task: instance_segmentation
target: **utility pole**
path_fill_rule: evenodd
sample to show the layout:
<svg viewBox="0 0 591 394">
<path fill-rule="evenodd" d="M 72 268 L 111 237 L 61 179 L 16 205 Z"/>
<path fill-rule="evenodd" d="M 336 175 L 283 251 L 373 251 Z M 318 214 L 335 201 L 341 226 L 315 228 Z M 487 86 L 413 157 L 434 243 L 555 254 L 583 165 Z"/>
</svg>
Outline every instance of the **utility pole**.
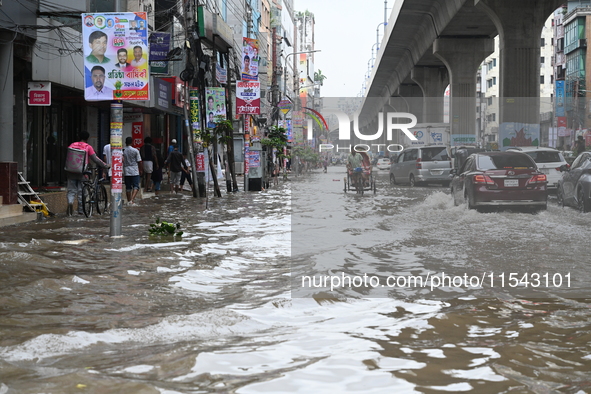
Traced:
<svg viewBox="0 0 591 394">
<path fill-rule="evenodd" d="M 122 140 L 123 118 L 123 105 L 121 100 L 111 101 L 110 143 L 112 172 L 111 181 L 111 200 L 110 237 L 122 237 L 122 224 L 121 220 L 122 210 L 122 181 L 123 173 Z M 115 0 L 115 12 L 121 12 L 121 0 Z"/>
<path fill-rule="evenodd" d="M 192 10 L 191 6 L 192 2 L 186 2 L 185 15 L 185 44 L 187 60 L 186 69 L 181 74 L 181 78 L 184 82 L 185 103 L 183 103 L 183 109 L 185 128 L 187 138 L 189 154 L 189 160 L 191 165 L 191 169 L 193 182 L 192 189 L 193 197 L 198 197 L 197 184 L 197 175 L 194 150 L 194 139 L 190 124 L 190 119 L 187 108 L 190 98 L 188 82 L 193 79 L 194 69 L 192 62 L 192 52 L 189 37 L 189 26 L 192 26 Z"/>
</svg>

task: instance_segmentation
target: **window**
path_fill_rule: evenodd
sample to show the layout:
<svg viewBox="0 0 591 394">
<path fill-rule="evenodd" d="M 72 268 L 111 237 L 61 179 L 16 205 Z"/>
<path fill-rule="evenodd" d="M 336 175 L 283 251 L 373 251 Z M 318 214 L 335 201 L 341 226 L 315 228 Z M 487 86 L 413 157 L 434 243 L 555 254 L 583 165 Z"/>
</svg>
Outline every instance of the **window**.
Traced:
<svg viewBox="0 0 591 394">
<path fill-rule="evenodd" d="M 546 57 L 542 56 L 540 61 L 542 65 L 543 64 L 545 63 L 545 58 Z"/>
<path fill-rule="evenodd" d="M 543 37 L 541 37 L 541 47 L 544 47 L 545 45 L 545 38 Z"/>
<path fill-rule="evenodd" d="M 493 61 L 493 67 L 497 66 L 496 65 L 496 58 L 494 58 Z"/>
<path fill-rule="evenodd" d="M 544 75 L 540 75 L 540 84 L 544 84 L 545 83 L 544 80 Z"/>
<path fill-rule="evenodd" d="M 550 82 L 552 85 L 554 82 L 554 75 L 551 75 L 550 78 L 551 79 Z"/>
<path fill-rule="evenodd" d="M 497 81 L 496 83 L 496 77 L 493 77 L 492 80 L 492 84 L 495 85 L 496 85 Z"/>
</svg>

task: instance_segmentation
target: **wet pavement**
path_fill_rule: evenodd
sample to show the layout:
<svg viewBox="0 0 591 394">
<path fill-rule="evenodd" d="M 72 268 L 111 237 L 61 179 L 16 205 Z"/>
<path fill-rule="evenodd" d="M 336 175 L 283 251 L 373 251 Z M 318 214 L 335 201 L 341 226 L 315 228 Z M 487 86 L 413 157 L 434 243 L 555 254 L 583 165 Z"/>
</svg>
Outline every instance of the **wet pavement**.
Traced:
<svg viewBox="0 0 591 394">
<path fill-rule="evenodd" d="M 588 268 L 590 216 L 550 203 L 548 211 L 535 215 L 515 212 L 479 213 L 453 206 L 447 189 L 432 186 L 413 188 L 388 185 L 387 172 L 376 172 L 377 191 L 360 196 L 343 192 L 344 167 L 329 167 L 329 173 L 315 172 L 259 193 L 237 193 L 209 199 L 207 211 L 204 200 L 185 195 L 163 195 L 123 209 L 123 239 L 110 239 L 108 216 L 62 218 L 0 228 L 0 393 L 252 393 L 313 392 L 412 393 L 461 392 L 578 393 L 591 392 L 591 280 Z M 432 277 L 428 286 L 302 286 L 302 277 L 361 277 L 365 274 L 385 283 L 388 277 Z M 433 276 L 442 274 L 495 279 L 479 286 L 433 286 Z M 184 235 L 178 238 L 149 237 L 148 227 L 156 218 L 181 224 Z M 542 286 L 509 286 L 509 273 L 541 273 Z M 549 286 L 545 285 L 543 274 L 548 272 Z M 498 282 L 505 273 L 505 287 Z"/>
</svg>

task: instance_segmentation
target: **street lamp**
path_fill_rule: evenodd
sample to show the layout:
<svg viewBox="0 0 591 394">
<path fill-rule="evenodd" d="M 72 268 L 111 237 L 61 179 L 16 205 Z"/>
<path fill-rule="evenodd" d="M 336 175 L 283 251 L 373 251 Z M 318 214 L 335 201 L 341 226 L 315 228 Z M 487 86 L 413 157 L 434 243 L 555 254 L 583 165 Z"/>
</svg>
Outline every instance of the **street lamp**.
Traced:
<svg viewBox="0 0 591 394">
<path fill-rule="evenodd" d="M 387 22 L 382 22 L 378 24 L 376 28 L 376 42 L 377 46 L 376 55 L 379 50 L 379 27 L 382 25 L 384 25 L 384 28 L 387 24 Z M 385 29 L 384 32 L 385 34 Z"/>
<path fill-rule="evenodd" d="M 286 87 L 287 71 L 287 60 L 290 56 L 299 54 L 303 54 L 319 52 L 322 50 L 314 50 L 312 51 L 294 52 L 289 54 L 285 57 L 284 74 L 284 76 L 283 97 L 287 97 L 286 95 L 287 85 Z"/>
</svg>

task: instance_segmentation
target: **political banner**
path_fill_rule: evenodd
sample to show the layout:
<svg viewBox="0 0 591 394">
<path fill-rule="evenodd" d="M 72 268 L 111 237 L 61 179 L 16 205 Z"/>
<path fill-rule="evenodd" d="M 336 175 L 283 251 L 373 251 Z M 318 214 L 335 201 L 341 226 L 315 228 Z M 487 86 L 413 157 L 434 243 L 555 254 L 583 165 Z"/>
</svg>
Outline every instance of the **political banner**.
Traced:
<svg viewBox="0 0 591 394">
<path fill-rule="evenodd" d="M 225 88 L 213 87 L 208 87 L 205 94 L 207 103 L 206 106 L 206 119 L 207 123 L 206 128 L 214 128 L 218 116 L 222 116 L 224 120 L 226 119 L 225 96 Z"/>
<path fill-rule="evenodd" d="M 256 81 L 237 81 L 236 86 L 236 114 L 260 114 L 260 82 Z"/>
<path fill-rule="evenodd" d="M 82 13 L 82 31 L 84 62 L 85 99 L 89 101 L 114 100 L 149 100 L 149 82 L 147 22 L 147 12 L 126 12 L 124 13 Z"/>
<path fill-rule="evenodd" d="M 259 52 L 259 45 L 258 40 L 244 37 L 243 40 L 242 67 L 242 81 L 258 81 Z"/>
</svg>

